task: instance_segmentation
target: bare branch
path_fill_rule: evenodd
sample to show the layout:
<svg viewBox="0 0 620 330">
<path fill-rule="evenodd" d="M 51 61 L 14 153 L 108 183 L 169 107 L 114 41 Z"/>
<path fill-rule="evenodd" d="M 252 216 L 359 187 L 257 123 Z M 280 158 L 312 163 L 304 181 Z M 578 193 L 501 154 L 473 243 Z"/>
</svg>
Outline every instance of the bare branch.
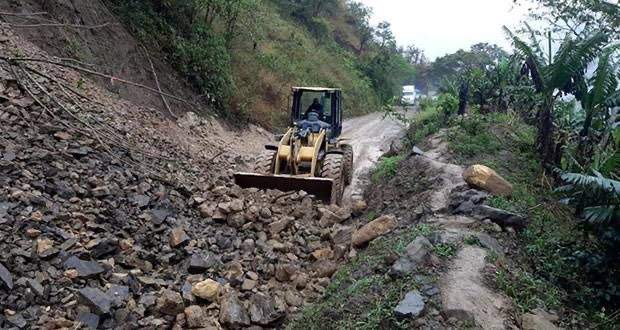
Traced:
<svg viewBox="0 0 620 330">
<path fill-rule="evenodd" d="M 27 28 L 50 27 L 63 27 L 83 29 L 95 29 L 102 28 L 110 26 L 118 26 L 118 23 L 111 23 L 107 22 L 109 23 L 105 23 L 97 25 L 84 25 L 72 24 L 52 23 L 30 24 L 13 24 L 9 23 L 8 25 L 15 28 Z"/>
<path fill-rule="evenodd" d="M 109 79 L 112 81 L 117 81 L 126 84 L 145 89 L 154 93 L 160 94 L 175 100 L 185 103 L 194 107 L 197 107 L 197 105 L 191 102 L 184 99 L 171 94 L 159 91 L 156 89 L 141 84 L 126 80 L 106 74 L 92 70 L 69 64 L 57 62 L 41 58 L 10 57 L 0 56 L 0 59 L 10 62 L 37 62 L 46 63 L 69 68 L 86 73 Z"/>
<path fill-rule="evenodd" d="M 168 112 L 174 119 L 178 118 L 172 111 L 165 97 L 162 93 L 162 91 L 153 63 L 149 54 L 147 50 L 143 45 L 142 47 L 143 49 L 149 62 L 156 84 L 157 88 L 160 93 L 161 98 Z"/>
</svg>

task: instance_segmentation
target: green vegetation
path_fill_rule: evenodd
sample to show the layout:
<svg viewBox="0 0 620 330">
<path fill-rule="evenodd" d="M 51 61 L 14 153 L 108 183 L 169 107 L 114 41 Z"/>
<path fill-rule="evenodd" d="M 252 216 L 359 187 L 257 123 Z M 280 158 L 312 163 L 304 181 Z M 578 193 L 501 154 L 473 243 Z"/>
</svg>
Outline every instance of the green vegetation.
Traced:
<svg viewBox="0 0 620 330">
<path fill-rule="evenodd" d="M 456 244 L 446 243 L 442 243 L 434 245 L 433 250 L 437 256 L 438 256 L 443 259 L 448 259 L 452 257 L 457 253 L 458 247 Z"/>
<path fill-rule="evenodd" d="M 395 156 L 391 157 L 385 157 L 381 158 L 376 166 L 372 175 L 372 179 L 375 183 L 380 180 L 388 180 L 393 177 L 397 174 L 398 165 L 403 158 L 403 156 Z"/>
<path fill-rule="evenodd" d="M 492 206 L 526 215 L 531 219 L 531 225 L 518 235 L 518 246 L 522 246 L 512 264 L 499 263 L 495 279 L 496 285 L 514 300 L 521 313 L 537 308 L 556 310 L 563 306 L 575 311 L 565 322 L 583 322 L 590 324 L 609 321 L 609 317 L 613 315 L 618 293 L 620 268 L 617 263 L 606 263 L 616 257 L 612 245 L 606 240 L 601 240 L 597 235 L 584 235 L 584 223 L 573 215 L 570 208 L 553 198 L 558 195 L 550 185 L 550 178 L 545 176 L 535 149 L 536 129 L 523 121 L 517 113 L 509 112 L 483 115 L 475 113 L 463 118 L 452 118 L 446 123 L 440 122 L 445 127 L 450 150 L 459 162 L 465 165 L 478 163 L 491 166 L 515 186 L 512 197 L 492 197 L 488 202 Z M 465 238 L 466 244 L 477 244 L 475 237 Z M 442 247 L 436 253 L 449 255 L 449 249 Z M 495 263 L 498 255 L 488 255 L 488 261 Z"/>
<path fill-rule="evenodd" d="M 419 287 L 415 279 L 410 277 L 391 277 L 382 271 L 377 273 L 377 270 L 386 267 L 386 258 L 404 253 L 406 245 L 420 235 L 429 235 L 433 229 L 426 225 L 420 225 L 402 232 L 381 237 L 371 242 L 369 247 L 345 265 L 333 276 L 330 284 L 321 300 L 313 305 L 305 308 L 299 317 L 287 325 L 287 329 L 375 329 L 385 327 L 392 329 L 410 329 L 412 325 L 407 321 L 401 321 L 396 319 L 393 312 L 394 308 L 407 292 Z"/>
<path fill-rule="evenodd" d="M 408 135 L 410 143 L 418 143 L 427 135 L 445 127 L 449 148 L 458 161 L 466 165 L 480 162 L 493 168 L 515 185 L 511 198 L 493 197 L 489 203 L 493 206 L 527 215 L 531 220 L 531 225 L 518 236 L 520 247 L 518 265 L 498 274 L 498 285 L 515 299 L 522 311 L 540 307 L 553 309 L 561 305 L 576 311 L 571 316 L 593 324 L 614 321 L 608 316 L 617 314 L 620 307 L 620 222 L 620 130 L 618 119 L 620 92 L 618 88 L 619 28 L 620 7 L 605 1 L 588 1 L 540 0 L 535 2 L 542 10 L 535 11 L 534 18 L 543 18 L 553 23 L 549 30 L 537 30 L 526 24 L 515 33 L 506 29 L 507 35 L 514 45 L 513 55 L 489 45 L 476 45 L 469 50 L 447 55 L 426 66 L 427 84 L 438 86 L 442 94 L 435 100 L 424 100 L 421 104 L 423 111 L 434 109 L 423 125 L 414 120 Z M 450 95 L 458 100 L 457 111 L 451 101 L 448 113 L 440 110 L 440 101 Z M 455 112 L 464 116 L 451 116 Z"/>
<path fill-rule="evenodd" d="M 139 40 L 150 48 L 160 50 L 166 58 L 222 116 L 255 121 L 267 127 L 284 126 L 288 119 L 287 110 L 290 87 L 296 85 L 317 85 L 342 88 L 346 97 L 345 115 L 358 115 L 376 110 L 399 94 L 402 83 L 414 75 L 413 68 L 402 56 L 387 22 L 374 27 L 369 24 L 370 9 L 354 1 L 227 0 L 160 0 L 156 1 L 106 0 Z"/>
</svg>

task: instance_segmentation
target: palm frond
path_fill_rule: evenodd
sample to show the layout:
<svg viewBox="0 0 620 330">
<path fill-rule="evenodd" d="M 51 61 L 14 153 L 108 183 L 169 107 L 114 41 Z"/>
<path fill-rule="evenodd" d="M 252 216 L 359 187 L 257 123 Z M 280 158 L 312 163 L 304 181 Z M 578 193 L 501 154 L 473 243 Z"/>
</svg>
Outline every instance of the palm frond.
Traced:
<svg viewBox="0 0 620 330">
<path fill-rule="evenodd" d="M 554 63 L 550 67 L 547 73 L 546 81 L 548 82 L 550 88 L 563 88 L 572 77 L 583 76 L 588 64 L 594 60 L 594 59 L 601 51 L 602 46 L 607 42 L 608 38 L 606 33 L 599 31 L 587 38 L 578 42 L 568 38 L 563 42 L 554 59 Z"/>
<path fill-rule="evenodd" d="M 610 173 L 611 171 L 620 169 L 620 153 L 617 149 L 611 156 L 602 162 L 602 163 L 599 167 L 600 170 L 604 173 Z"/>
<path fill-rule="evenodd" d="M 579 173 L 565 173 L 561 175 L 562 180 L 568 183 L 579 186 L 584 187 L 588 186 L 592 188 L 613 193 L 620 196 L 620 181 L 615 180 L 603 177 L 599 172 L 594 171 L 596 175 L 587 175 Z"/>
<path fill-rule="evenodd" d="M 618 90 L 616 91 L 610 95 L 608 97 L 605 102 L 605 105 L 610 108 L 616 107 L 620 107 L 620 90 Z"/>
<path fill-rule="evenodd" d="M 620 219 L 620 207 L 617 205 L 611 205 L 609 206 L 594 206 L 585 208 L 583 212 L 584 218 L 588 221 L 594 224 L 598 224 L 607 223 L 610 221 Z"/>
<path fill-rule="evenodd" d="M 611 56 L 618 48 L 619 44 L 609 47 L 607 47 L 599 58 L 596 71 L 592 79 L 592 88 L 590 94 L 592 94 L 590 108 L 599 105 L 604 104 L 608 97 L 614 93 L 618 85 L 617 77 L 617 73 L 611 60 Z"/>
<path fill-rule="evenodd" d="M 503 28 L 508 37 L 511 39 L 516 49 L 524 58 L 535 86 L 538 91 L 541 91 L 546 88 L 545 83 L 542 78 L 541 68 L 545 67 L 539 54 L 526 43 L 517 36 L 509 29 L 504 25 Z M 537 45 L 534 47 L 538 47 Z"/>
</svg>

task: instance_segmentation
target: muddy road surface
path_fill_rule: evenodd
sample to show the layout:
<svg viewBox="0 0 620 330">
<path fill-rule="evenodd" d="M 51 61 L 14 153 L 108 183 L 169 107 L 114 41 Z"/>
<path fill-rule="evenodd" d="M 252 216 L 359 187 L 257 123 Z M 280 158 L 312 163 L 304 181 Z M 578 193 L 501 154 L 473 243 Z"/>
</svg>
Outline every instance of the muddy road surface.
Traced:
<svg viewBox="0 0 620 330">
<path fill-rule="evenodd" d="M 353 179 L 351 185 L 346 188 L 344 198 L 346 204 L 353 198 L 362 197 L 364 188 L 369 179 L 369 171 L 382 155 L 389 150 L 390 144 L 394 141 L 403 137 L 407 128 L 403 122 L 390 118 L 384 118 L 384 113 L 378 112 L 363 116 L 345 120 L 343 124 L 343 129 L 342 138 L 347 139 L 347 143 L 352 144 L 354 151 L 354 170 Z M 407 115 L 411 115 L 415 112 L 411 109 L 407 111 Z"/>
</svg>

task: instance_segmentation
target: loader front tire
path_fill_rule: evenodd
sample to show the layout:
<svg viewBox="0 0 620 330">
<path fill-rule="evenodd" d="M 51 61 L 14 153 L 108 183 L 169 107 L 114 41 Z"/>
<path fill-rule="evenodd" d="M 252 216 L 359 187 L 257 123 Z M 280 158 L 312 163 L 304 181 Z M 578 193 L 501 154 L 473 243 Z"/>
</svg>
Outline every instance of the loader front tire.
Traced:
<svg viewBox="0 0 620 330">
<path fill-rule="evenodd" d="M 339 154 L 327 154 L 323 160 L 323 164 L 321 170 L 321 177 L 326 178 L 332 179 L 333 181 L 331 196 L 331 203 L 334 204 L 341 205 L 343 196 L 344 188 L 344 159 L 343 155 Z"/>
<path fill-rule="evenodd" d="M 350 145 L 346 144 L 341 147 L 343 151 L 344 161 L 344 182 L 347 187 L 352 182 L 353 172 L 353 162 L 354 158 L 353 151 L 353 147 Z"/>
<path fill-rule="evenodd" d="M 274 168 L 276 151 L 270 150 L 265 150 L 258 156 L 254 165 L 254 173 L 259 174 L 265 175 L 269 175 L 274 173 Z"/>
</svg>

